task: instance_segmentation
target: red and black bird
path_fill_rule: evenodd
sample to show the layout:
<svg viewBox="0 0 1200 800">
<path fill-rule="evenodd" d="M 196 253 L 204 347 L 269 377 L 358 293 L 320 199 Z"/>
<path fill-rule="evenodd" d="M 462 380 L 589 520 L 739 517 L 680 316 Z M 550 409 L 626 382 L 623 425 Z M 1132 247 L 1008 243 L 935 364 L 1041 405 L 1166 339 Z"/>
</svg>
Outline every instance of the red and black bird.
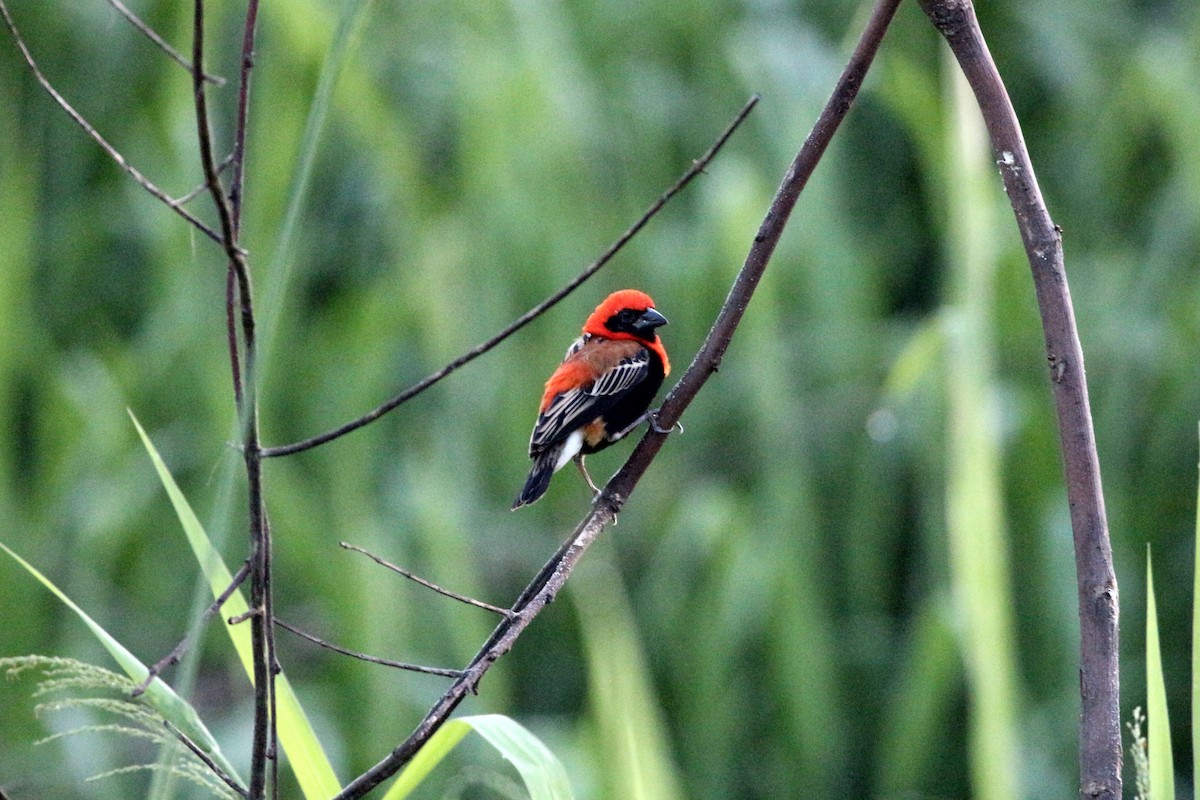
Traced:
<svg viewBox="0 0 1200 800">
<path fill-rule="evenodd" d="M 552 474 L 573 459 L 594 492 L 598 492 L 584 466 L 583 457 L 612 445 L 644 420 L 650 404 L 670 370 L 668 356 L 656 330 L 668 322 L 654 307 L 651 297 L 640 291 L 628 289 L 610 294 L 587 319 L 582 335 L 569 347 L 563 361 L 546 383 L 538 415 L 530 440 L 529 455 L 534 462 L 525 485 L 513 504 L 513 509 L 536 502 L 547 490 Z"/>
</svg>

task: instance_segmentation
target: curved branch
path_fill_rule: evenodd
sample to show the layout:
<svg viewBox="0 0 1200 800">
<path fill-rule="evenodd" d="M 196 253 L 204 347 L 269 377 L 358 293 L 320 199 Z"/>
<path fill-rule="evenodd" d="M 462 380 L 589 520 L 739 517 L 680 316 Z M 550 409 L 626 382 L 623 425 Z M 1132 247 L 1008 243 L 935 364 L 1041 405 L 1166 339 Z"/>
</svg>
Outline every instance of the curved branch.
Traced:
<svg viewBox="0 0 1200 800">
<path fill-rule="evenodd" d="M 646 210 L 641 217 L 605 250 L 603 254 L 560 290 L 527 312 L 497 334 L 368 413 L 330 431 L 292 444 L 263 448 L 262 457 L 267 458 L 290 455 L 319 446 L 360 428 L 384 415 L 429 388 L 452 372 L 489 351 L 558 303 L 608 263 L 662 208 L 708 165 L 756 105 L 760 97 L 751 97 L 709 150 L 692 163 L 691 167 Z"/>
<path fill-rule="evenodd" d="M 946 39 L 976 97 L 992 142 L 993 150 L 1020 232 L 1031 269 L 1044 331 L 1052 389 L 1056 407 L 1076 558 L 1081 641 L 1080 798 L 1120 800 L 1122 788 L 1122 756 L 1119 714 L 1118 597 L 1083 360 L 1064 264 L 1060 229 L 1053 223 L 1042 197 L 1015 111 L 983 36 L 970 0 L 920 0 L 922 9 Z"/>
<path fill-rule="evenodd" d="M 720 363 L 777 244 L 798 197 L 829 142 L 850 107 L 900 0 L 878 0 L 868 24 L 820 117 L 784 177 L 730 291 L 702 347 L 657 414 L 658 428 L 669 431 Z M 554 599 L 585 552 L 607 524 L 614 519 L 661 448 L 668 434 L 650 429 L 621 468 L 612 478 L 571 536 L 529 584 L 513 606 L 514 618 L 500 623 L 460 677 L 452 684 L 408 738 L 377 764 L 346 786 L 334 800 L 354 800 L 362 797 L 407 764 L 440 727 L 467 694 L 475 692 L 482 677 L 496 660 L 505 655 L 540 611 Z"/>
</svg>

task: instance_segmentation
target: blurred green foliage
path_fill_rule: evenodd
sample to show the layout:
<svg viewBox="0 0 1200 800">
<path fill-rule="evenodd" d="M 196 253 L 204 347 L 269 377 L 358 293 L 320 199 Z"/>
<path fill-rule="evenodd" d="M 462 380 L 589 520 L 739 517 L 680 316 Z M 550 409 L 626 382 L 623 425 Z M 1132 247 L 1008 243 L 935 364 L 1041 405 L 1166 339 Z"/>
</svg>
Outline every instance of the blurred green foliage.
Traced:
<svg viewBox="0 0 1200 800">
<path fill-rule="evenodd" d="M 403 660 L 461 666 L 494 620 L 408 584 L 336 545 L 346 539 L 463 592 L 507 604 L 589 507 L 583 483 L 565 471 L 533 509 L 507 511 L 526 473 L 525 447 L 540 386 L 594 304 L 608 291 L 633 285 L 651 293 L 672 323 L 663 334 L 679 373 L 697 349 L 781 177 L 831 88 L 867 8 L 861 3 L 604 2 L 406 3 L 279 0 L 263 4 L 253 98 L 244 228 L 268 350 L 261 419 L 269 445 L 304 438 L 362 413 L 487 337 L 587 265 L 709 143 L 753 91 L 764 101 L 718 161 L 608 268 L 531 327 L 383 420 L 322 449 L 267 464 L 279 616 L 347 647 Z M 969 797 L 969 724 L 978 694 L 964 663 L 970 618 L 952 568 L 946 491 L 955 421 L 946 390 L 959 369 L 942 325 L 965 311 L 948 238 L 959 224 L 947 59 L 915 4 L 903 6 L 857 105 L 811 182 L 730 352 L 567 595 L 542 616 L 464 709 L 507 713 L 533 728 L 566 763 L 579 798 L 671 797 Z M 169 651 L 205 602 L 187 547 L 124 409 L 134 409 L 233 565 L 247 552 L 224 328 L 224 266 L 218 250 L 133 184 L 49 101 L 5 34 L 0 42 L 0 534 L 148 663 Z M 1154 543 L 1169 703 L 1184 708 L 1196 449 L 1200 212 L 1200 5 L 1173 1 L 1078 2 L 982 4 L 982 25 L 1015 101 L 1052 215 L 1061 227 L 1087 364 L 1124 613 L 1123 716 L 1144 701 L 1141 629 L 1144 542 Z M 1027 267 L 995 173 L 991 171 L 990 300 L 975 323 L 993 361 L 976 386 L 999 499 L 1013 617 L 1017 785 L 1027 799 L 1074 794 L 1078 706 L 1076 595 L 1070 533 L 1038 319 Z M 200 182 L 188 78 L 101 2 L 12 1 L 12 11 L 49 78 L 142 172 L 178 196 Z M 346 781 L 405 737 L 442 688 L 438 678 L 398 674 L 318 650 L 281 632 L 283 663 Z M 0 784 L 13 798 L 132 797 L 146 792 L 136 777 L 82 780 L 127 760 L 108 741 L 41 746 L 25 684 L 0 687 Z M 0 656 L 35 652 L 105 661 L 87 633 L 14 564 L 0 564 Z M 222 634 L 209 631 L 196 658 L 167 676 L 195 702 L 231 757 L 248 750 L 250 692 Z M 425 797 L 513 797 L 513 777 L 496 757 L 470 749 Z M 214 4 L 209 29 L 211 71 L 235 77 L 243 4 Z M 143 0 L 128 5 L 186 52 L 191 4 Z M 212 90 L 223 150 L 236 91 Z M 591 459 L 597 477 L 617 468 L 627 446 Z M 1176 712 L 1175 747 L 1191 744 Z M 326 60 L 345 41 L 340 69 Z"/>
</svg>

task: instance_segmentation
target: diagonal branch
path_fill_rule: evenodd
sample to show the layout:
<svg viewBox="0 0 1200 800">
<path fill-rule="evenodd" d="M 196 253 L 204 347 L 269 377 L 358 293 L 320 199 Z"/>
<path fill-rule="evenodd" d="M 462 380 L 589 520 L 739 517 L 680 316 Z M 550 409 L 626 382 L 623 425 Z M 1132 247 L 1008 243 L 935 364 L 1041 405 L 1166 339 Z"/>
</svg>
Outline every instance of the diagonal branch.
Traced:
<svg viewBox="0 0 1200 800">
<path fill-rule="evenodd" d="M 237 782 L 235 778 L 226 773 L 208 754 L 185 734 L 164 718 L 163 723 L 166 728 L 221 781 L 241 797 L 249 799 L 249 792 Z"/>
<path fill-rule="evenodd" d="M 799 195 L 852 103 L 900 0 L 878 0 L 864 31 L 824 110 L 784 177 L 730 291 L 704 343 L 678 384 L 670 392 L 657 415 L 658 427 L 668 432 L 718 367 L 779 240 Z M 622 468 L 612 477 L 583 521 L 525 589 L 514 605 L 515 618 L 501 622 L 465 670 L 426 715 L 409 737 L 378 763 L 347 785 L 334 800 L 357 800 L 407 764 L 440 727 L 468 693 L 476 691 L 480 680 L 493 663 L 510 650 L 518 637 L 559 592 L 582 556 L 607 524 L 614 519 L 669 435 L 652 429 L 642 439 Z"/>
<path fill-rule="evenodd" d="M 143 694 L 152 682 L 157 677 L 168 667 L 178 663 L 190 642 L 191 632 L 184 636 L 170 653 L 150 667 L 144 680 L 131 691 L 131 697 L 135 698 Z M 196 631 L 216 614 L 249 575 L 250 571 L 250 563 L 247 559 L 236 573 L 227 587 L 205 611 L 195 625 Z"/>
<path fill-rule="evenodd" d="M 168 43 L 155 31 L 118 0 L 105 0 L 139 31 L 164 53 L 190 73 L 192 69 L 191 63 Z M 226 82 L 224 78 L 207 74 L 203 74 L 204 80 L 218 87 L 224 86 Z"/>
<path fill-rule="evenodd" d="M 287 623 L 276 617 L 274 624 L 312 643 L 335 652 L 368 662 L 419 673 L 428 674 L 444 677 L 457 678 L 462 676 L 462 671 L 414 664 L 382 658 L 350 650 L 330 643 Z"/>
<path fill-rule="evenodd" d="M 485 610 L 504 617 L 511 618 L 516 615 L 509 609 L 503 608 L 484 602 L 445 588 L 417 575 L 411 571 L 394 564 L 374 554 L 363 548 L 343 541 L 338 544 L 342 548 L 363 554 L 385 568 L 389 569 L 414 582 L 439 594 L 471 606 Z"/>
<path fill-rule="evenodd" d="M 208 191 L 208 185 L 206 181 L 199 184 L 180 197 L 176 198 L 173 202 L 178 205 L 185 205 L 198 196 Z M 217 166 L 217 171 L 219 175 L 226 170 L 231 164 L 233 159 L 233 154 L 229 153 Z"/>
<path fill-rule="evenodd" d="M 920 0 L 923 10 L 946 39 L 976 97 L 992 142 L 993 150 L 1018 225 L 1032 273 L 1045 338 L 1052 389 L 1057 412 L 1076 557 L 1081 642 L 1080 798 L 1119 800 L 1122 790 L 1122 755 L 1119 717 L 1118 590 L 1113 563 L 1081 347 L 1065 272 L 1060 229 L 1053 222 L 1044 203 L 1014 109 L 983 36 L 970 0 Z"/>
<path fill-rule="evenodd" d="M 289 455 L 319 446 L 360 428 L 384 415 L 429 388 L 452 372 L 489 351 L 558 303 L 603 267 L 677 194 L 708 165 L 756 105 L 760 97 L 754 95 L 744 106 L 708 151 L 692 163 L 688 170 L 649 207 L 601 256 L 561 289 L 531 309 L 497 334 L 368 413 L 328 432 L 292 444 L 263 448 L 262 457 L 267 458 Z"/>
<path fill-rule="evenodd" d="M 218 233 L 182 207 L 181 203 L 173 199 L 128 162 L 121 153 L 104 138 L 53 86 L 40 69 L 20 33 L 4 0 L 0 0 L 0 12 L 22 55 L 37 81 L 50 96 L 86 134 L 92 138 L 111 159 L 139 185 L 214 242 L 223 243 Z"/>
</svg>

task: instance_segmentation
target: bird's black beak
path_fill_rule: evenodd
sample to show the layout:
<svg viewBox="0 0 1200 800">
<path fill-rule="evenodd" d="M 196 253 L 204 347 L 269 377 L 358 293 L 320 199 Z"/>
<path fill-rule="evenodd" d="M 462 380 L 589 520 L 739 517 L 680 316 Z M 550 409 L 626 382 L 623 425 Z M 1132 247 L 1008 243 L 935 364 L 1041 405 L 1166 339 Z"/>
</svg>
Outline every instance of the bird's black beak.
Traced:
<svg viewBox="0 0 1200 800">
<path fill-rule="evenodd" d="M 653 308 L 649 308 L 642 312 L 633 325 L 634 330 L 639 333 L 651 333 L 657 328 L 668 324 L 668 320 Z"/>
</svg>

